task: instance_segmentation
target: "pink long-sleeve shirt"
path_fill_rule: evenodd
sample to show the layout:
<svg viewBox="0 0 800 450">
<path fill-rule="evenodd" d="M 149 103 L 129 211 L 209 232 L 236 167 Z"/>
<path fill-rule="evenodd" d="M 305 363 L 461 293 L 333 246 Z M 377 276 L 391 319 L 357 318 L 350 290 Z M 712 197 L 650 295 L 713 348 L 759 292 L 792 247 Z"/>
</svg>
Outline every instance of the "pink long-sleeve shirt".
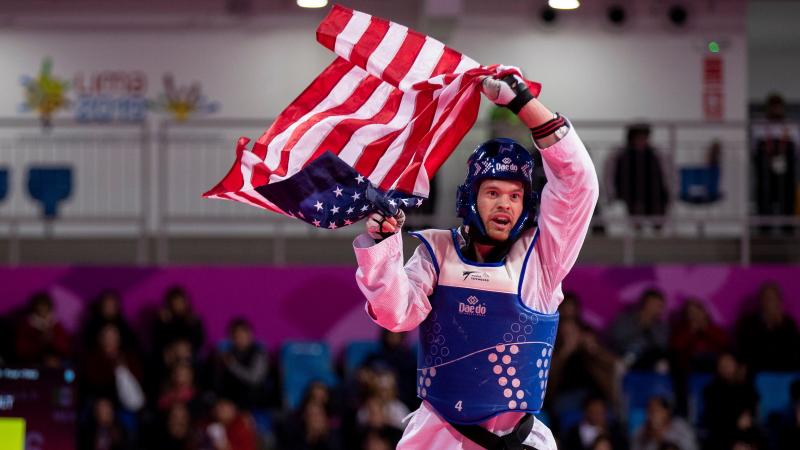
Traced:
<svg viewBox="0 0 800 450">
<path fill-rule="evenodd" d="M 526 271 L 522 287 L 522 299 L 529 308 L 545 313 L 555 313 L 563 297 L 561 283 L 576 261 L 585 238 L 598 196 L 599 189 L 596 172 L 586 149 L 574 130 L 570 130 L 562 139 L 541 151 L 548 182 L 543 189 L 538 220 L 540 234 Z M 404 263 L 401 237 L 398 233 L 376 244 L 367 234 L 358 235 L 353 244 L 358 265 L 356 280 L 367 301 L 366 308 L 369 315 L 378 325 L 393 331 L 407 331 L 415 328 L 424 321 L 431 309 L 429 298 L 437 282 L 437 275 L 429 253 L 423 245 L 418 246 L 408 262 Z M 398 449 L 429 449 L 480 450 L 479 446 L 460 434 L 438 416 L 432 406 L 423 401 L 406 428 Z M 499 436 L 511 431 L 523 414 L 510 412 L 494 417 L 480 425 Z M 551 432 L 545 425 L 537 421 L 526 443 L 542 450 L 556 448 Z M 535 233 L 533 228 L 524 233 Z"/>
</svg>

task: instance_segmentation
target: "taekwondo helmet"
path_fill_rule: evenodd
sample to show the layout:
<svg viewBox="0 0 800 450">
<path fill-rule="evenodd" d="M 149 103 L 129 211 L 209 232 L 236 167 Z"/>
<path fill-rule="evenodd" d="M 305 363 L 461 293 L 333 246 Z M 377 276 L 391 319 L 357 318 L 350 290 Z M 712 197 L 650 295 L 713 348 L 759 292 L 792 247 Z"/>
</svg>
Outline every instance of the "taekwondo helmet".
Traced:
<svg viewBox="0 0 800 450">
<path fill-rule="evenodd" d="M 524 147 L 511 139 L 503 138 L 495 138 L 480 145 L 474 150 L 467 162 L 467 173 L 464 183 L 457 188 L 457 216 L 463 218 L 463 224 L 477 231 L 481 237 L 488 238 L 484 225 L 477 208 L 477 199 L 480 183 L 487 179 L 497 179 L 523 182 L 524 190 L 523 209 L 519 218 L 512 228 L 509 234 L 509 241 L 516 239 L 527 226 L 534 207 L 536 194 L 533 190 L 532 175 L 534 164 L 532 157 Z"/>
</svg>

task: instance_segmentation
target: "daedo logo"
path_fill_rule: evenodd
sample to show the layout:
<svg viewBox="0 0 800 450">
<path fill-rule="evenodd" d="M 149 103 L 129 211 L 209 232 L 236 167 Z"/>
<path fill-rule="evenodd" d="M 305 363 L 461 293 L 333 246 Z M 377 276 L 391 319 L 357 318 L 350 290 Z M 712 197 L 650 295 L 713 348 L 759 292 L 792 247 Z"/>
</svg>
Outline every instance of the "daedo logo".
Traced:
<svg viewBox="0 0 800 450">
<path fill-rule="evenodd" d="M 466 299 L 466 303 L 462 302 L 459 302 L 458 311 L 460 314 L 476 316 L 482 317 L 486 315 L 487 310 L 485 304 L 479 304 L 479 299 L 475 296 L 471 296 Z"/>
</svg>

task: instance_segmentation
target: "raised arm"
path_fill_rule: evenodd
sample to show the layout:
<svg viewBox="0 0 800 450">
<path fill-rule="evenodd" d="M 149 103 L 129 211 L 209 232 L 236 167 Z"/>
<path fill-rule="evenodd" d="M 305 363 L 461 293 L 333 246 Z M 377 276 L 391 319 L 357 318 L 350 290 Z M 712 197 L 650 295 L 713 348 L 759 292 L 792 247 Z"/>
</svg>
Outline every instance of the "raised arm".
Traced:
<svg viewBox="0 0 800 450">
<path fill-rule="evenodd" d="M 541 270 L 541 281 L 535 289 L 534 297 L 545 303 L 546 310 L 554 310 L 561 298 L 553 295 L 575 262 L 586 236 L 599 193 L 599 184 L 594 166 L 585 147 L 567 120 L 551 111 L 529 93 L 525 84 L 519 77 L 511 76 L 499 80 L 488 78 L 484 80 L 483 91 L 489 99 L 512 110 L 531 131 L 534 142 L 541 152 L 548 182 L 543 189 L 538 220 L 539 234 L 535 253 L 540 265 L 529 265 L 529 270 Z M 537 277 L 525 277 L 532 282 Z"/>
</svg>

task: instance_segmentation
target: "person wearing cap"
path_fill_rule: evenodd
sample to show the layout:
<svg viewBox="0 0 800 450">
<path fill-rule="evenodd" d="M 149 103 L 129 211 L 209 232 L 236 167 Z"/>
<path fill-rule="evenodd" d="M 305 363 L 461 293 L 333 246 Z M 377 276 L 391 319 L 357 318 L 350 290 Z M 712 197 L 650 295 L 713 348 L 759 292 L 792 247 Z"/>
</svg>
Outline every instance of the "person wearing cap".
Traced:
<svg viewBox="0 0 800 450">
<path fill-rule="evenodd" d="M 561 282 L 574 264 L 584 241 L 598 196 L 597 174 L 583 144 L 566 118 L 552 112 L 531 95 L 523 79 L 513 74 L 499 79 L 485 77 L 481 85 L 485 97 L 512 110 L 531 130 L 533 142 L 540 151 L 548 181 L 540 194 L 532 189 L 533 158 L 523 146 L 509 139 L 494 139 L 479 145 L 468 159 L 466 180 L 457 190 L 457 213 L 464 223 L 453 230 L 426 230 L 410 234 L 422 241 L 405 264 L 400 233 L 405 218 L 402 211 L 388 217 L 377 212 L 368 217 L 365 233 L 356 237 L 353 244 L 358 264 L 356 280 L 366 299 L 366 312 L 380 326 L 396 332 L 421 328 L 416 384 L 421 403 L 407 425 L 397 449 L 556 449 L 552 432 L 532 415 L 542 408 L 558 321 L 557 308 L 563 298 Z M 537 215 L 536 207 L 538 196 L 542 197 Z"/>
</svg>

